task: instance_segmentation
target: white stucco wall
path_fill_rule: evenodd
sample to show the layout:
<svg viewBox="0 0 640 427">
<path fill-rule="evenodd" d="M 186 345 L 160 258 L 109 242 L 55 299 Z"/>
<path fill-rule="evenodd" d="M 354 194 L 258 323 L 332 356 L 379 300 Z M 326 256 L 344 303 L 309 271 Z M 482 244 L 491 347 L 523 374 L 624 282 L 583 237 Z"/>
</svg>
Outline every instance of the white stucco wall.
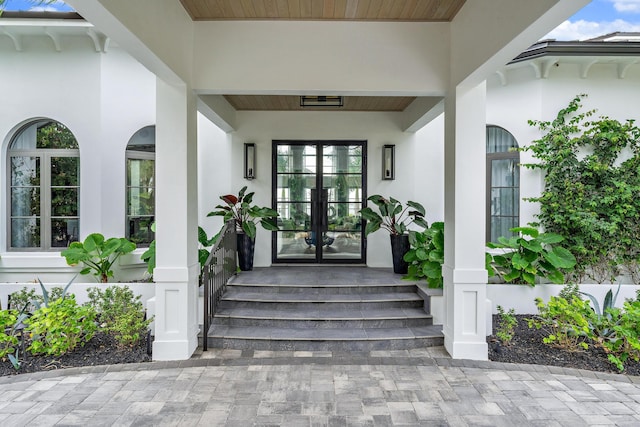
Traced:
<svg viewBox="0 0 640 427">
<path fill-rule="evenodd" d="M 548 78 L 537 78 L 533 67 L 525 64 L 508 67 L 505 72 L 507 85 L 503 85 L 496 74 L 487 81 L 487 123 L 503 127 L 515 137 L 521 147 L 540 137 L 540 132 L 534 127 L 527 125 L 529 119 L 548 121 L 553 120 L 560 109 L 564 108 L 576 95 L 585 93 L 589 96 L 583 100 L 584 110 L 597 109 L 596 116 L 605 115 L 621 121 L 629 119 L 640 119 L 640 107 L 635 101 L 640 95 L 640 65 L 630 66 L 624 79 L 618 78 L 618 66 L 614 63 L 595 64 L 590 68 L 586 78 L 581 78 L 582 66 L 578 63 L 571 63 L 561 60 L 559 64 L 551 67 Z M 521 198 L 539 195 L 545 184 L 540 171 L 521 168 Z M 540 211 L 535 204 L 520 200 L 521 225 L 535 220 L 534 215 Z M 522 163 L 532 162 L 533 158 L 529 152 L 520 152 Z"/>
<path fill-rule="evenodd" d="M 51 39 L 45 36 L 24 37 L 23 52 L 17 52 L 8 37 L 0 37 L 0 74 L 3 80 L 3 101 L 0 105 L 0 133 L 2 170 L 6 172 L 8 143 L 20 127 L 35 118 L 50 118 L 61 122 L 71 130 L 78 141 L 80 152 L 80 238 L 97 231 L 107 237 L 125 236 L 125 148 L 129 139 L 138 129 L 155 123 L 155 77 L 119 48 L 112 46 L 107 53 L 97 53 L 90 37 L 67 36 L 62 38 L 62 52 L 55 51 Z M 31 281 L 39 277 L 44 281 L 61 281 L 73 271 L 56 251 L 43 253 L 7 251 L 8 214 L 6 186 L 7 173 L 0 176 L 0 186 L 3 195 L 0 199 L 0 217 L 4 226 L 0 228 L 0 281 Z M 143 267 L 135 257 L 129 257 L 126 264 L 139 264 L 139 268 L 125 268 L 118 278 L 124 280 L 140 278 Z"/>
<path fill-rule="evenodd" d="M 218 182 L 218 193 L 213 192 L 212 202 L 202 201 L 205 205 L 217 201 L 216 194 L 236 193 L 243 185 L 248 185 L 250 191 L 256 191 L 254 200 L 257 204 L 269 206 L 271 202 L 271 158 L 272 140 L 367 140 L 368 195 L 378 194 L 394 197 L 402 201 L 415 200 L 425 205 L 429 221 L 442 220 L 442 142 L 434 138 L 423 138 L 418 134 L 402 132 L 398 126 L 398 113 L 330 112 L 239 112 L 237 116 L 238 130 L 232 133 L 232 173 L 230 182 L 225 186 Z M 374 267 L 391 267 L 390 243 L 387 233 L 380 231 L 369 236 L 368 242 L 367 265 Z M 243 178 L 243 142 L 256 142 L 258 156 L 257 179 L 248 181 Z M 381 181 L 382 144 L 396 144 L 396 179 L 392 181 Z M 255 266 L 266 266 L 271 264 L 271 236 L 268 232 L 259 228 L 256 245 Z M 436 124 L 433 129 L 441 135 L 442 127 Z"/>
</svg>

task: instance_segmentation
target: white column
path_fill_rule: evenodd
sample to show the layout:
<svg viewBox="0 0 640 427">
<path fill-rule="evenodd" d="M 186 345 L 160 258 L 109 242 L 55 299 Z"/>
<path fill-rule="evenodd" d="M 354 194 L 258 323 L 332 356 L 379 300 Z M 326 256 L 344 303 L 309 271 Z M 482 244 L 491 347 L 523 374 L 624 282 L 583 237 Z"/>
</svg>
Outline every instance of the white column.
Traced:
<svg viewBox="0 0 640 427">
<path fill-rule="evenodd" d="M 197 129 L 196 97 L 188 86 L 172 85 L 157 78 L 156 89 L 157 96 L 156 151 L 156 228 L 157 256 L 154 277 L 156 292 L 155 340 L 153 346 L 153 360 L 181 360 L 190 358 L 198 344 L 198 324 L 197 313 L 199 268 L 197 254 Z"/>
<path fill-rule="evenodd" d="M 486 165 L 485 142 L 486 112 L 485 106 L 486 86 L 482 84 L 471 88 L 455 88 L 445 100 L 445 262 L 443 266 L 445 309 L 445 322 L 444 327 L 445 347 L 453 358 L 466 358 L 485 361 L 488 357 L 486 340 L 485 307 L 487 275 L 484 264 L 485 256 L 485 199 Z"/>
</svg>

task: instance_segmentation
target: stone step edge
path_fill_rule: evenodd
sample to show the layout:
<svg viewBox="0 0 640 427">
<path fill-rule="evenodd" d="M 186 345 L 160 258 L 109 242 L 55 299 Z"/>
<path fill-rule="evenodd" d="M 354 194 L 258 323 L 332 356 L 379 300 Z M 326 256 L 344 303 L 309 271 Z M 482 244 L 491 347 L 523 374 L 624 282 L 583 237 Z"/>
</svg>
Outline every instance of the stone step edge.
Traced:
<svg viewBox="0 0 640 427">
<path fill-rule="evenodd" d="M 318 295 L 319 299 L 297 299 L 291 295 L 284 298 L 268 298 L 270 297 L 260 298 L 244 296 L 223 296 L 220 301 L 239 302 L 253 302 L 276 303 L 369 303 L 392 302 L 407 302 L 424 301 L 419 295 L 415 294 L 415 297 L 407 298 L 382 298 L 376 299 L 372 298 L 366 299 L 359 298 L 347 299 L 338 298 L 332 299 L 327 299 L 325 295 Z M 273 294 L 282 297 L 287 294 Z M 343 296 L 338 294 L 333 296 L 337 297 Z M 267 296 L 272 294 L 263 294 Z"/>
<path fill-rule="evenodd" d="M 280 287 L 284 288 L 291 287 L 308 289 L 321 288 L 339 288 L 360 287 L 364 288 L 377 287 L 396 287 L 417 286 L 417 282 L 395 283 L 368 283 L 358 284 L 342 283 L 320 284 L 307 285 L 299 284 L 284 284 L 262 283 L 246 283 L 230 282 L 226 287 Z"/>
<path fill-rule="evenodd" d="M 374 337 L 360 337 L 356 338 L 334 337 L 325 337 L 321 338 L 315 337 L 311 338 L 299 337 L 254 337 L 242 336 L 209 334 L 206 338 L 213 339 L 227 339 L 259 341 L 286 341 L 309 342 L 324 342 L 328 341 L 335 342 L 375 341 L 405 340 L 426 339 L 441 338 L 445 335 L 441 334 L 427 335 L 406 336 Z"/>
<path fill-rule="evenodd" d="M 296 321 L 358 321 L 369 320 L 373 321 L 396 320 L 431 319 L 433 316 L 429 314 L 408 316 L 397 316 L 375 317 L 329 317 L 325 316 L 321 317 L 289 317 L 267 316 L 233 315 L 235 314 L 220 314 L 216 313 L 215 317 L 219 318 L 232 319 L 270 320 L 287 321 L 295 322 Z"/>
</svg>

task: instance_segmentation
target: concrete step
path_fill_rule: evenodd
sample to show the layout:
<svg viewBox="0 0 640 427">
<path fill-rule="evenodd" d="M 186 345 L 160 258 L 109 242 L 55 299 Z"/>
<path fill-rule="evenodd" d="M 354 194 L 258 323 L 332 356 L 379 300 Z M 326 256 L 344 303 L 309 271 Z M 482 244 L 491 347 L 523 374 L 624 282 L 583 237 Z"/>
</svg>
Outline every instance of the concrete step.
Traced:
<svg viewBox="0 0 640 427">
<path fill-rule="evenodd" d="M 217 312 L 213 323 L 217 325 L 238 326 L 262 326 L 286 328 L 338 329 L 375 328 L 393 328 L 427 326 L 432 325 L 432 316 L 428 314 L 421 308 L 391 308 L 360 310 L 337 310 L 319 309 L 302 311 L 293 309 L 281 310 L 265 308 L 248 308 L 227 307 L 221 309 Z"/>
<path fill-rule="evenodd" d="M 436 325 L 419 327 L 389 328 L 324 329 L 260 327 L 235 327 L 219 325 L 214 325 L 209 329 L 208 340 L 209 346 L 215 348 L 225 348 L 282 351 L 290 350 L 309 351 L 353 351 L 392 350 L 409 349 L 422 347 L 443 345 L 442 325 Z"/>
<path fill-rule="evenodd" d="M 276 310 L 297 310 L 304 311 L 317 310 L 320 306 L 328 310 L 357 310 L 391 308 L 418 308 L 423 306 L 424 300 L 416 293 L 404 293 L 398 292 L 367 294 L 318 294 L 296 293 L 265 293 L 241 291 L 234 289 L 229 289 L 223 296 L 220 303 L 220 308 L 266 308 Z"/>
<path fill-rule="evenodd" d="M 229 291 L 237 292 L 266 293 L 278 293 L 291 294 L 300 293 L 317 295 L 332 294 L 364 294 L 387 293 L 415 293 L 419 291 L 416 285 L 411 283 L 389 284 L 291 284 L 283 285 L 263 283 L 240 283 L 237 280 L 228 286 Z"/>
</svg>

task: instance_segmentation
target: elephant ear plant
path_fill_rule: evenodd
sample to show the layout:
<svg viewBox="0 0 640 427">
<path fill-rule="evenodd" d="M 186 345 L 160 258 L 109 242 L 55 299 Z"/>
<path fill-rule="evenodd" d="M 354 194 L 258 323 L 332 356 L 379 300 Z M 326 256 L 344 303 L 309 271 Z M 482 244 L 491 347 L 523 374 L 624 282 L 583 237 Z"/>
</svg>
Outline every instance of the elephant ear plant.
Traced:
<svg viewBox="0 0 640 427">
<path fill-rule="evenodd" d="M 428 222 L 424 219 L 425 213 L 425 208 L 418 202 L 408 201 L 406 207 L 399 201 L 391 197 L 385 198 L 379 195 L 374 195 L 367 198 L 377 206 L 379 213 L 368 207 L 366 207 L 360 211 L 363 219 L 367 221 L 365 232 L 365 237 L 374 232 L 380 229 L 384 229 L 388 231 L 390 236 L 392 257 L 393 261 L 393 269 L 396 274 L 407 274 L 408 268 L 408 263 L 403 257 L 410 249 L 409 237 L 407 233 L 409 225 L 414 224 L 426 229 L 428 228 Z"/>
<path fill-rule="evenodd" d="M 424 218 L 425 214 L 425 208 L 419 203 L 411 201 L 407 201 L 407 206 L 404 208 L 401 202 L 391 197 L 388 199 L 378 195 L 372 195 L 368 199 L 378 207 L 379 213 L 368 207 L 364 208 L 360 212 L 362 216 L 367 222 L 365 230 L 365 236 L 366 236 L 382 228 L 388 231 L 390 235 L 402 235 L 406 233 L 410 224 L 414 223 L 423 228 L 428 228 L 428 224 Z"/>
<path fill-rule="evenodd" d="M 137 247 L 134 243 L 124 238 L 112 238 L 106 239 L 102 234 L 96 233 L 88 235 L 84 242 L 74 242 L 70 244 L 69 248 L 61 252 L 61 255 L 66 258 L 67 263 L 73 266 L 81 263 L 85 266 L 79 273 L 83 275 L 93 272 L 99 282 L 106 283 L 113 274 L 112 266 L 121 255 L 132 252 Z"/>
<path fill-rule="evenodd" d="M 214 211 L 210 212 L 207 216 L 223 216 L 225 222 L 233 219 L 236 224 L 237 230 L 243 232 L 250 238 L 255 238 L 256 234 L 256 224 L 259 222 L 262 227 L 270 231 L 277 231 L 278 227 L 275 218 L 279 215 L 275 210 L 267 207 L 262 207 L 251 205 L 255 192 L 246 193 L 247 187 L 242 187 L 237 196 L 232 194 L 223 195 L 219 198 L 226 203 L 223 205 L 217 205 Z"/>
</svg>

